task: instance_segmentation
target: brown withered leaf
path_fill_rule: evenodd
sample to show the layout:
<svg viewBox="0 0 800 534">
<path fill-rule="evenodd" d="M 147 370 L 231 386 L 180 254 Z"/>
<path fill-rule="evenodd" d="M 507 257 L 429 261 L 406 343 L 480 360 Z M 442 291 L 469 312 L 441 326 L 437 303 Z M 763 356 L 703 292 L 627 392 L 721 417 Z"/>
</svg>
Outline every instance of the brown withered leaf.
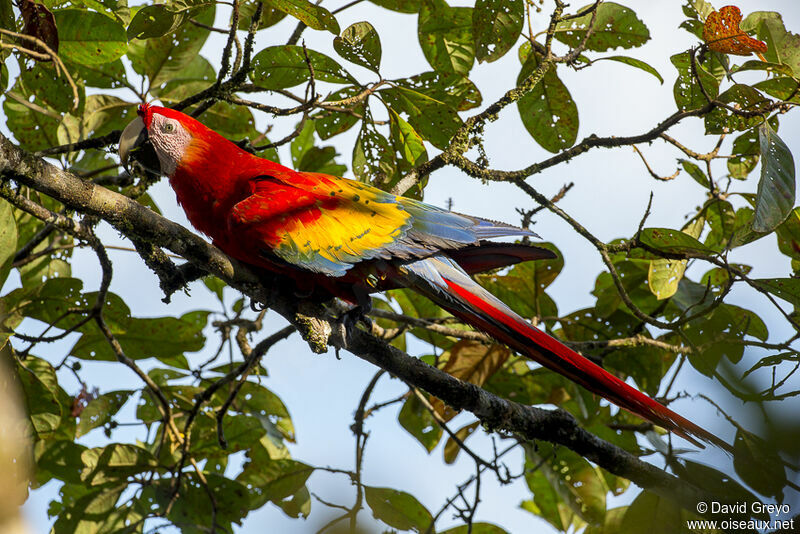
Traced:
<svg viewBox="0 0 800 534">
<path fill-rule="evenodd" d="M 703 30 L 703 38 L 711 50 L 726 54 L 747 56 L 753 53 L 762 54 L 767 51 L 766 43 L 753 38 L 744 33 L 739 27 L 742 20 L 742 14 L 739 8 L 731 5 L 723 7 L 718 11 L 714 11 L 707 18 Z"/>
<path fill-rule="evenodd" d="M 463 340 L 458 342 L 450 349 L 448 358 L 443 368 L 444 371 L 461 380 L 481 386 L 493 376 L 503 365 L 512 353 L 509 348 L 499 344 L 487 345 L 478 341 L 468 340 Z M 431 397 L 431 403 L 437 413 L 446 421 L 452 419 L 457 413 L 438 399 Z"/>
<path fill-rule="evenodd" d="M 97 391 L 90 393 L 84 385 L 79 393 L 79 394 L 74 397 L 71 408 L 71 416 L 75 418 L 79 417 L 90 401 L 97 397 Z"/>
<path fill-rule="evenodd" d="M 462 447 L 451 437 L 449 437 L 445 445 L 443 454 L 445 463 L 450 464 L 454 463 L 458 454 Z M 478 427 L 480 421 L 476 421 L 469 424 L 456 431 L 456 437 L 463 443 Z"/>
<path fill-rule="evenodd" d="M 21 14 L 23 22 L 23 33 L 29 36 L 37 38 L 44 42 L 53 52 L 58 53 L 59 42 L 58 33 L 54 16 L 52 12 L 42 4 L 34 2 L 31 0 L 19 0 L 18 4 Z M 47 53 L 39 45 L 32 45 L 31 48 L 42 53 Z"/>
</svg>

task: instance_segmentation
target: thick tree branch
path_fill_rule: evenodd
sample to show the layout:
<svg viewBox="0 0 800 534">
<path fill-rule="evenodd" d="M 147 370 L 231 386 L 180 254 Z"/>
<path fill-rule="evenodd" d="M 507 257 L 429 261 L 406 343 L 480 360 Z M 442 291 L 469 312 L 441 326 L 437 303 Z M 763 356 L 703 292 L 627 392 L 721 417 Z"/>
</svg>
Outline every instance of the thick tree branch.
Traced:
<svg viewBox="0 0 800 534">
<path fill-rule="evenodd" d="M 328 317 L 323 306 L 311 301 L 299 300 L 293 294 L 282 292 L 280 284 L 269 285 L 271 279 L 226 256 L 218 249 L 183 227 L 164 218 L 129 198 L 79 178 L 21 150 L 0 134 L 0 180 L 15 181 L 52 197 L 71 209 L 104 219 L 125 235 L 168 249 L 226 282 L 255 300 L 264 303 L 280 314 L 297 328 L 314 352 L 325 352 L 329 343 L 338 343 L 333 335 L 335 320 Z M 626 478 L 656 494 L 671 498 L 688 509 L 694 509 L 697 502 L 712 500 L 712 496 L 582 429 L 571 415 L 562 410 L 546 410 L 521 405 L 498 397 L 472 384 L 466 383 L 396 349 L 362 330 L 354 330 L 346 350 L 441 399 L 458 410 L 469 410 L 492 429 L 511 432 L 530 440 L 544 440 L 565 446 L 615 474 Z"/>
</svg>

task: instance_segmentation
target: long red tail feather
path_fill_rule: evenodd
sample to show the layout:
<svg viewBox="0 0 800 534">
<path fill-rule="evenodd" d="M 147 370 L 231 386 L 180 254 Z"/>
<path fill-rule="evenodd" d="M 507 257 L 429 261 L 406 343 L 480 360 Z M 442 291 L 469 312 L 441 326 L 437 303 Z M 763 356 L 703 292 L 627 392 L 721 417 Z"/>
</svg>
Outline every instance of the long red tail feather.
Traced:
<svg viewBox="0 0 800 534">
<path fill-rule="evenodd" d="M 575 382 L 590 391 L 605 398 L 620 407 L 642 418 L 677 434 L 698 446 L 704 447 L 696 438 L 715 445 L 730 453 L 733 449 L 730 445 L 699 426 L 662 405 L 524 320 L 460 270 L 448 262 L 429 266 L 415 272 L 413 287 L 425 294 L 466 322 L 484 331 L 527 357 Z M 425 271 L 433 266 L 440 277 L 434 285 Z M 433 262 L 441 262 L 440 258 L 433 258 Z"/>
</svg>

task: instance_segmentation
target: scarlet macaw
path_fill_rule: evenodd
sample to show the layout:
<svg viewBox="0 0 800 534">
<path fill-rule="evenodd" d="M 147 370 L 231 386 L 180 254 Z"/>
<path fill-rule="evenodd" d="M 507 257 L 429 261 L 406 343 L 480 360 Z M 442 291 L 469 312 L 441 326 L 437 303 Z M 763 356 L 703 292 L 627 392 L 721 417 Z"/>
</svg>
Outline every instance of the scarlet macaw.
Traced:
<svg viewBox="0 0 800 534">
<path fill-rule="evenodd" d="M 142 104 L 136 117 L 121 135 L 119 150 L 123 165 L 133 153 L 151 171 L 167 175 L 180 203 L 193 226 L 211 238 L 214 244 L 227 254 L 246 263 L 288 275 L 302 287 L 321 287 L 330 293 L 368 310 L 370 293 L 396 287 L 408 287 L 418 291 L 464 321 L 480 329 L 524 355 L 631 412 L 702 446 L 693 436 L 729 450 L 728 444 L 642 393 L 527 322 L 471 278 L 469 274 L 529 260 L 554 257 L 550 250 L 524 245 L 484 241 L 504 236 L 536 236 L 533 232 L 513 226 L 447 211 L 415 200 L 390 194 L 364 183 L 318 173 L 298 172 L 247 152 L 186 114 L 166 108 Z"/>
</svg>

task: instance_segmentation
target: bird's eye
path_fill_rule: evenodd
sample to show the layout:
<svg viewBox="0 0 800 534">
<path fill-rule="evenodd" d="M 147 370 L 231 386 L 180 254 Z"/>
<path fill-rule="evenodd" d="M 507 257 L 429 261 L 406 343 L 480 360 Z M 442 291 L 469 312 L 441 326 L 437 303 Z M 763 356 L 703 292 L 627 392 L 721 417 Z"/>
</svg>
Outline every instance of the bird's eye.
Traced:
<svg viewBox="0 0 800 534">
<path fill-rule="evenodd" d="M 163 125 L 162 130 L 162 131 L 166 133 L 170 133 L 174 131 L 176 126 L 172 123 L 168 122 Z"/>
</svg>

